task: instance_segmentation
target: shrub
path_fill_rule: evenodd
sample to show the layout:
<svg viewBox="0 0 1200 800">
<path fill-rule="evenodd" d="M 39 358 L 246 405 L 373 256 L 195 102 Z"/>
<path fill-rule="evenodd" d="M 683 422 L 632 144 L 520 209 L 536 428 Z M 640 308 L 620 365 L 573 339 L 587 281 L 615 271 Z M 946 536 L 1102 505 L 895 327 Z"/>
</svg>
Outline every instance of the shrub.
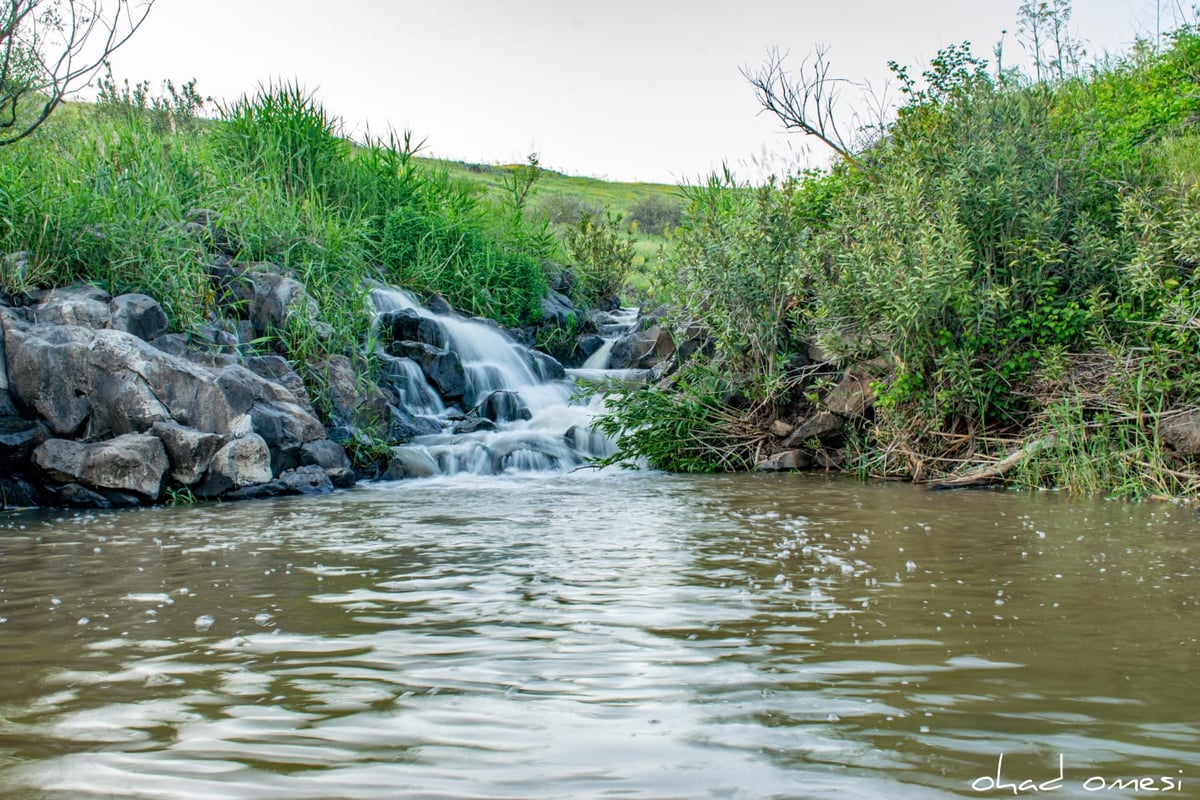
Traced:
<svg viewBox="0 0 1200 800">
<path fill-rule="evenodd" d="M 656 194 L 646 196 L 634 202 L 629 208 L 628 217 L 631 222 L 637 223 L 639 231 L 653 235 L 663 235 L 668 231 L 679 226 L 683 216 L 683 205 L 679 201 Z"/>
</svg>

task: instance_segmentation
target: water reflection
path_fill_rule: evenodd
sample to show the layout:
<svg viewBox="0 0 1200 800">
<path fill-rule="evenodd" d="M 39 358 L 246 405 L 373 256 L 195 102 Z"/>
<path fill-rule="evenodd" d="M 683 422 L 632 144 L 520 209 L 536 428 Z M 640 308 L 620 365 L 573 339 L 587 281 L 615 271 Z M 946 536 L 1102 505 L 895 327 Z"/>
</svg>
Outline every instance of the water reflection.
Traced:
<svg viewBox="0 0 1200 800">
<path fill-rule="evenodd" d="M 608 473 L 421 481 L 368 487 L 330 497 L 100 514 L 0 518 L 0 666 L 0 795 L 51 798 L 746 797 L 972 797 L 971 780 L 994 773 L 1003 752 L 1005 777 L 1049 779 L 1065 764 L 1059 797 L 1095 796 L 1082 785 L 1090 777 L 1177 776 L 1185 781 L 1171 796 L 1190 797 L 1200 785 L 1199 610 L 1195 519 L 1171 506 L 1131 506 L 1045 495 L 929 494 L 911 487 L 776 476 L 697 478 Z M 1119 788 L 1103 796 L 1145 796 Z"/>
</svg>

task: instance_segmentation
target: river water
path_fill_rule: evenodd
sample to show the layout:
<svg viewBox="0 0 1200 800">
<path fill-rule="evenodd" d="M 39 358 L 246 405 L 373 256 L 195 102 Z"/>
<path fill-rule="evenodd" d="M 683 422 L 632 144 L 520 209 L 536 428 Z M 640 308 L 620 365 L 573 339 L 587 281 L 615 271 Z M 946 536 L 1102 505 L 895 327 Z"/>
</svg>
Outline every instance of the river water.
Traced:
<svg viewBox="0 0 1200 800">
<path fill-rule="evenodd" d="M 1200 526 L 1190 509 L 1034 494 L 928 493 L 913 487 L 794 476 L 681 477 L 644 472 L 464 476 L 368 485 L 330 496 L 130 511 L 0 515 L 0 798 L 697 798 L 1200 797 Z"/>
</svg>

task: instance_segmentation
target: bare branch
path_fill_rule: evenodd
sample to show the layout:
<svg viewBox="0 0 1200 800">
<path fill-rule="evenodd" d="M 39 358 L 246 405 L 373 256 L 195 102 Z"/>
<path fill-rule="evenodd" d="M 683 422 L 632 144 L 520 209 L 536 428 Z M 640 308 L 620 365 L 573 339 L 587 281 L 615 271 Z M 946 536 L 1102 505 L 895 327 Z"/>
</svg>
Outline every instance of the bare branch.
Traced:
<svg viewBox="0 0 1200 800">
<path fill-rule="evenodd" d="M 0 0 L 0 49 L 4 50 L 0 64 L 0 118 L 0 146 L 12 144 L 32 134 L 68 96 L 90 83 L 114 51 L 125 43 L 143 24 L 155 0 L 16 0 Z M 39 111 L 22 115 L 21 108 L 39 105 Z"/>
<path fill-rule="evenodd" d="M 785 55 L 775 48 L 769 51 L 766 63 L 755 73 L 744 67 L 740 72 L 754 86 L 756 96 L 764 110 L 774 114 L 788 130 L 798 130 L 806 135 L 815 137 L 852 165 L 865 172 L 870 172 L 855 154 L 838 127 L 837 116 L 841 85 L 854 82 L 829 76 L 830 67 L 824 48 L 818 48 L 812 61 L 802 61 L 795 80 L 784 68 Z"/>
</svg>

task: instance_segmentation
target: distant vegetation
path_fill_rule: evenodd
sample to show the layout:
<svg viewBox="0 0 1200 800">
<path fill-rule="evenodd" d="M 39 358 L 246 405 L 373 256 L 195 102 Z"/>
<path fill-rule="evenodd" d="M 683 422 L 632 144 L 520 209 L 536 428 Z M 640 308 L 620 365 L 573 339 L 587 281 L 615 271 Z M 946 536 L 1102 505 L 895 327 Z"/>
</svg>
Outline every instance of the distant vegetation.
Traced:
<svg viewBox="0 0 1200 800">
<path fill-rule="evenodd" d="M 830 127 L 822 74 L 806 73 L 794 82 L 774 64 L 754 78 L 764 104 L 792 128 L 823 135 L 843 156 L 832 169 L 785 176 L 755 188 L 726 173 L 685 191 L 689 202 L 663 277 L 671 300 L 712 332 L 717 360 L 683 376 L 674 388 L 634 392 L 616 404 L 608 426 L 628 431 L 623 451 L 678 470 L 751 467 L 763 439 L 743 436 L 748 416 L 763 422 L 803 408 L 819 390 L 809 365 L 814 351 L 831 364 L 882 363 L 873 422 L 850 447 L 849 468 L 865 475 L 917 478 L 940 475 L 1036 441 L 1040 449 L 1015 474 L 1019 483 L 1131 495 L 1196 493 L 1200 471 L 1163 450 L 1157 426 L 1167 413 L 1200 405 L 1200 33 L 1187 26 L 1166 37 L 1161 47 L 1143 41 L 1124 57 L 1084 66 L 1065 28 L 1070 6 L 1060 1 L 1024 5 L 1021 28 L 1036 63 L 1034 75 L 995 69 L 964 44 L 943 50 L 919 78 L 893 64 L 906 102 L 868 144 L 850 148 Z"/>
</svg>

